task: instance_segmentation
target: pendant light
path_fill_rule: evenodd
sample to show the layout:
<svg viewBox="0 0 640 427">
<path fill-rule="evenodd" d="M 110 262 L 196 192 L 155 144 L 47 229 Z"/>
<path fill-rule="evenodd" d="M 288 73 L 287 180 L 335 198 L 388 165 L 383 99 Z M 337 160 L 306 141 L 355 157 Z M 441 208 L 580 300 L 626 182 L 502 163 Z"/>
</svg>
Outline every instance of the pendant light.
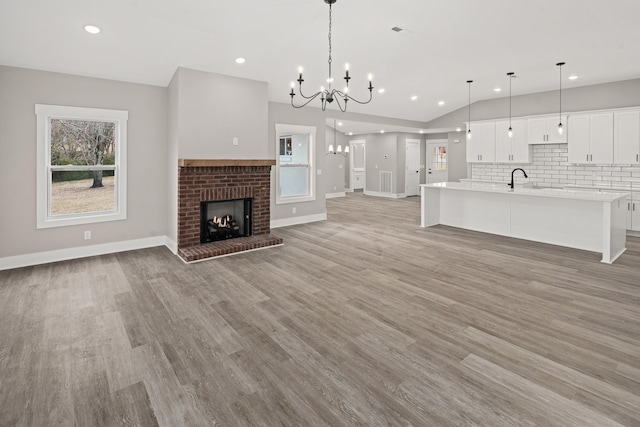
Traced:
<svg viewBox="0 0 640 427">
<path fill-rule="evenodd" d="M 333 154 L 340 154 L 344 156 L 347 156 L 350 151 L 349 146 L 350 145 L 346 144 L 344 149 L 344 153 L 343 155 L 343 150 L 341 145 L 337 143 L 337 132 L 336 130 L 337 126 L 336 121 L 334 118 L 333 132 L 334 135 L 333 139 L 334 144 L 329 145 L 328 150 L 328 152 L 324 155 Z M 334 151 L 334 145 L 335 143 L 336 144 L 336 148 Z"/>
<path fill-rule="evenodd" d="M 509 120 L 508 137 L 511 138 L 513 137 L 513 132 L 511 124 L 512 112 L 512 98 L 511 81 L 513 77 L 514 73 L 515 72 L 509 72 L 508 71 L 507 76 L 509 76 Z"/>
<path fill-rule="evenodd" d="M 562 66 L 565 65 L 565 62 L 560 62 L 556 64 L 559 68 L 559 77 L 560 75 L 559 84 L 559 118 L 559 123 L 557 127 L 559 136 L 563 134 L 562 115 Z"/>
<path fill-rule="evenodd" d="M 469 97 L 468 110 L 468 118 L 469 116 L 468 123 L 468 127 L 467 138 L 469 141 L 472 137 L 471 129 L 470 108 L 470 99 L 471 83 L 473 83 L 473 80 L 467 80 L 468 86 Z"/>
</svg>

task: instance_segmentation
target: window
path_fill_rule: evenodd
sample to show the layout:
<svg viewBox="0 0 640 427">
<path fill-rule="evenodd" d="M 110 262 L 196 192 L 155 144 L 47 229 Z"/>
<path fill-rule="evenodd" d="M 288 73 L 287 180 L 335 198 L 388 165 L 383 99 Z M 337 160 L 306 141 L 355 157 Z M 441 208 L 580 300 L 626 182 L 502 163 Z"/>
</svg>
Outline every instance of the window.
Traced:
<svg viewBox="0 0 640 427">
<path fill-rule="evenodd" d="M 314 160 L 316 127 L 292 125 L 284 125 L 276 124 L 276 133 L 278 144 L 276 144 L 276 204 L 299 202 L 315 200 L 315 175 Z"/>
<path fill-rule="evenodd" d="M 38 156 L 37 181 L 37 228 L 44 228 L 126 219 L 126 135 L 128 112 L 124 111 L 45 105 L 36 104 L 35 109 L 37 117 L 37 152 Z"/>
</svg>

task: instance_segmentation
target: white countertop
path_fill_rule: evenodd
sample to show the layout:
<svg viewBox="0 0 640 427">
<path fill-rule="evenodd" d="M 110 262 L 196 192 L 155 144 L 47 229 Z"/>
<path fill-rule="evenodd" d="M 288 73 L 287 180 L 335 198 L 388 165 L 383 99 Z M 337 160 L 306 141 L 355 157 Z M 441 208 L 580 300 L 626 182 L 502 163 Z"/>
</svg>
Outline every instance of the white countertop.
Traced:
<svg viewBox="0 0 640 427">
<path fill-rule="evenodd" d="M 629 192 L 594 192 L 575 189 L 549 188 L 529 188 L 517 186 L 512 190 L 508 185 L 500 183 L 466 182 L 442 182 L 444 183 L 424 184 L 419 185 L 422 187 L 437 188 L 455 190 L 474 191 L 481 192 L 500 193 L 518 195 L 572 199 L 579 200 L 589 200 L 607 202 L 611 202 L 629 197 Z"/>
</svg>

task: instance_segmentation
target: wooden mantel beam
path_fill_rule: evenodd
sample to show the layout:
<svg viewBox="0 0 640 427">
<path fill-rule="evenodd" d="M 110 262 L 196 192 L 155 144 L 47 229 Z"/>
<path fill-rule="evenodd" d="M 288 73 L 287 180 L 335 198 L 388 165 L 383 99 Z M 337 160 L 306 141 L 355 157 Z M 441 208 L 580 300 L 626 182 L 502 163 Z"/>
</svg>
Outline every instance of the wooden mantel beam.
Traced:
<svg viewBox="0 0 640 427">
<path fill-rule="evenodd" d="M 234 166 L 271 166 L 276 164 L 275 159 L 204 159 L 178 159 L 178 167 L 211 167 Z"/>
</svg>

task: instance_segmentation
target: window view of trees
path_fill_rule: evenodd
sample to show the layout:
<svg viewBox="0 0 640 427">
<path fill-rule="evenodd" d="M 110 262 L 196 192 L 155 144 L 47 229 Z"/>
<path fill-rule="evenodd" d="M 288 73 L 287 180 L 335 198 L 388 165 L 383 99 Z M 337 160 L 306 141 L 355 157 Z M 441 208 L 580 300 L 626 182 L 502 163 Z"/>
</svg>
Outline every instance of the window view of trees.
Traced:
<svg viewBox="0 0 640 427">
<path fill-rule="evenodd" d="M 44 228 L 93 223 L 127 219 L 127 131 L 128 111 L 41 104 L 36 104 L 38 155 L 37 192 L 37 228 Z"/>
<path fill-rule="evenodd" d="M 76 166 L 93 165 L 115 165 L 115 122 L 51 119 L 51 165 L 59 166 L 70 165 Z M 93 178 L 91 188 L 98 188 L 103 187 L 102 176 L 113 176 L 113 171 L 94 170 L 96 171 L 77 172 L 55 171 L 52 176 L 53 182 L 58 182 Z"/>
</svg>

